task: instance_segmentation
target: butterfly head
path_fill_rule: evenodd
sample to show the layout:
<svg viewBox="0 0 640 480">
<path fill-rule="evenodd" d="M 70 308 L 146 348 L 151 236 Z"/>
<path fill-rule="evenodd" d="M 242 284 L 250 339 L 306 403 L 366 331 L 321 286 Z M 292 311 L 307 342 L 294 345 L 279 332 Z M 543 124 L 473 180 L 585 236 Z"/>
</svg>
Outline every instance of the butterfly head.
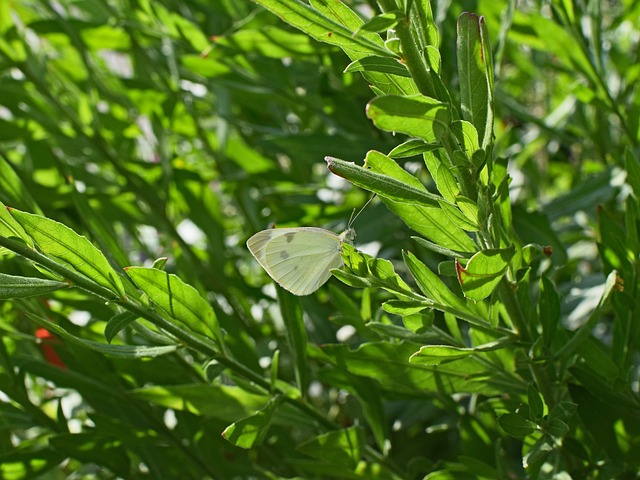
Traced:
<svg viewBox="0 0 640 480">
<path fill-rule="evenodd" d="M 355 241 L 356 235 L 355 230 L 352 228 L 347 228 L 345 231 L 340 234 L 340 238 L 341 242 L 346 243 L 353 245 L 354 239 Z"/>
</svg>

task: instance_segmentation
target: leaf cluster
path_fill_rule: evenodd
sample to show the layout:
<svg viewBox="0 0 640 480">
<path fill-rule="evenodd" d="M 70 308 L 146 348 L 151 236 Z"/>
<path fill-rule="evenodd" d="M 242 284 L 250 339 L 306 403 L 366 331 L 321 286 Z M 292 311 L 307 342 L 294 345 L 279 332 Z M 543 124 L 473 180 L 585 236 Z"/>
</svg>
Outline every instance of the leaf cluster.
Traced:
<svg viewBox="0 0 640 480">
<path fill-rule="evenodd" d="M 484 0 L 468 4 L 419 0 L 276 0 L 196 2 L 36 2 L 0 2 L 0 415 L 0 477 L 13 479 L 82 477 L 101 478 L 633 478 L 639 468 L 638 329 L 637 320 L 640 190 L 637 63 L 631 56 L 640 9 L 632 1 L 622 6 L 589 2 L 517 2 Z M 345 244 L 336 280 L 309 297 L 297 298 L 272 285 L 243 245 L 249 236 L 270 224 L 337 227 L 374 193 L 377 200 L 358 217 L 356 248 Z"/>
</svg>

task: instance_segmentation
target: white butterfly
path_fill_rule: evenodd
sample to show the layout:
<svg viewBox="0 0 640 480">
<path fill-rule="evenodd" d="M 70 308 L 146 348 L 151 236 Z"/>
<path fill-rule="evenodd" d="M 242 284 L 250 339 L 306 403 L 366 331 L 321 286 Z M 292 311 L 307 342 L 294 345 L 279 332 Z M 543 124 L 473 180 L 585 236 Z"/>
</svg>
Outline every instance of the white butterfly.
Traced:
<svg viewBox="0 0 640 480">
<path fill-rule="evenodd" d="M 311 227 L 269 229 L 258 232 L 247 241 L 247 247 L 268 274 L 283 288 L 296 295 L 309 295 L 318 289 L 331 277 L 331 269 L 342 267 L 343 263 L 341 256 L 343 242 L 351 244 L 355 238 L 355 232 L 351 227 L 339 235 L 326 229 Z"/>
</svg>

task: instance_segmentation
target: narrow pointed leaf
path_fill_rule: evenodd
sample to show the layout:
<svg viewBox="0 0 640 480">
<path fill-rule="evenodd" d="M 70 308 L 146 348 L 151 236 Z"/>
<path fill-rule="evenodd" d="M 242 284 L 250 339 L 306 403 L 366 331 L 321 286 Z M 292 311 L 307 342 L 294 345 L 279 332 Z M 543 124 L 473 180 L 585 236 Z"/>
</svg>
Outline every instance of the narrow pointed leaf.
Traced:
<svg viewBox="0 0 640 480">
<path fill-rule="evenodd" d="M 515 253 L 515 246 L 504 249 L 491 249 L 481 251 L 473 255 L 465 267 L 456 261 L 456 268 L 459 282 L 466 297 L 476 301 L 482 300 L 491 294 L 508 269 L 509 262 Z"/>
<path fill-rule="evenodd" d="M 404 65 L 392 58 L 376 56 L 369 56 L 354 61 L 345 68 L 344 73 L 355 72 L 377 72 L 404 77 L 410 77 L 410 74 Z"/>
<path fill-rule="evenodd" d="M 238 447 L 245 449 L 249 449 L 260 445 L 264 440 L 268 432 L 274 413 L 281 402 L 282 397 L 278 396 L 268 402 L 266 406 L 254 414 L 237 421 L 230 425 L 223 431 L 222 436 L 229 442 Z"/>
<path fill-rule="evenodd" d="M 458 24 L 457 54 L 458 62 L 458 71 L 460 82 L 461 103 L 463 119 L 468 121 L 477 129 L 482 148 L 487 146 L 491 141 L 493 133 L 493 77 L 491 52 L 488 42 L 488 36 L 484 18 L 471 13 L 464 13 L 459 17 Z"/>
<path fill-rule="evenodd" d="M 422 347 L 419 351 L 413 354 L 409 359 L 410 363 L 429 365 L 439 365 L 439 364 L 453 361 L 475 354 L 475 349 L 471 348 L 461 348 L 444 345 L 428 345 Z"/>
<path fill-rule="evenodd" d="M 60 326 L 43 318 L 28 313 L 27 315 L 38 324 L 65 340 L 88 349 L 93 350 L 110 357 L 126 359 L 152 358 L 174 352 L 179 348 L 179 345 L 147 346 L 125 345 L 113 345 L 101 343 L 76 337 Z"/>
<path fill-rule="evenodd" d="M 5 300 L 15 298 L 24 298 L 34 296 L 44 295 L 69 286 L 68 283 L 31 277 L 13 276 L 0 273 L 0 300 Z"/>
<path fill-rule="evenodd" d="M 85 237 L 78 234 L 68 227 L 60 223 L 42 216 L 28 213 L 13 209 L 9 209 L 12 217 L 18 221 L 26 233 L 33 239 L 44 254 L 62 262 L 102 286 L 110 290 L 118 297 L 124 297 L 125 293 L 121 279 L 110 265 L 103 253 L 99 250 Z"/>
<path fill-rule="evenodd" d="M 121 330 L 130 324 L 138 318 L 135 314 L 127 311 L 115 315 L 108 321 L 104 331 L 104 336 L 109 344 Z"/>
<path fill-rule="evenodd" d="M 453 293 L 440 278 L 410 252 L 403 253 L 404 260 L 419 288 L 426 297 L 434 302 L 434 308 L 444 312 L 448 312 L 471 323 L 481 324 L 486 327 L 486 321 L 476 312 L 467 306 L 464 300 Z"/>
<path fill-rule="evenodd" d="M 278 286 L 277 289 L 278 300 L 282 317 L 284 323 L 287 343 L 291 353 L 297 386 L 301 392 L 307 392 L 309 381 L 309 363 L 306 354 L 307 338 L 307 334 L 304 323 L 303 312 L 299 299 L 295 296 L 290 294 Z"/>
<path fill-rule="evenodd" d="M 384 47 L 380 39 L 379 43 L 366 36 L 360 35 L 353 35 L 354 31 L 326 16 L 317 10 L 297 0 L 255 0 L 256 2 L 280 17 L 286 22 L 306 33 L 317 40 L 334 45 L 366 55 L 393 56 L 393 54 Z"/>
<path fill-rule="evenodd" d="M 394 148 L 388 155 L 390 158 L 402 158 L 420 155 L 426 152 L 429 152 L 442 147 L 437 143 L 427 143 L 419 139 L 411 139 Z"/>
<path fill-rule="evenodd" d="M 343 50 L 353 62 L 367 57 L 390 58 L 399 59 L 398 53 L 388 46 L 377 33 L 360 30 L 365 21 L 344 2 L 332 0 L 311 0 L 310 5 L 323 17 L 344 27 L 351 32 L 358 32 L 355 36 L 369 41 L 388 51 L 386 55 L 364 51 L 360 47 L 341 46 Z M 366 81 L 370 83 L 373 89 L 381 95 L 388 94 L 394 94 L 409 95 L 418 93 L 418 88 L 411 77 L 370 70 L 366 70 L 361 72 Z"/>
<path fill-rule="evenodd" d="M 378 128 L 386 131 L 402 133 L 423 139 L 428 142 L 433 142 L 439 139 L 439 133 L 445 130 L 450 121 L 450 114 L 446 105 L 435 99 L 421 95 L 403 96 L 388 95 L 374 98 L 367 106 L 367 115 Z"/>
<path fill-rule="evenodd" d="M 390 176 L 375 172 L 351 162 L 347 162 L 333 157 L 325 157 L 328 167 L 331 172 L 348 180 L 354 184 L 370 191 L 399 202 L 416 203 L 433 206 L 437 206 L 439 197 L 429 192 L 420 184 L 407 184 Z"/>
<path fill-rule="evenodd" d="M 537 421 L 543 417 L 544 413 L 544 403 L 540 394 L 537 389 L 533 383 L 528 385 L 527 391 L 527 395 L 530 414 L 532 420 Z"/>
<path fill-rule="evenodd" d="M 39 207 L 20 178 L 16 173 L 12 165 L 2 156 L 0 156 L 0 200 L 8 203 L 13 206 L 33 211 L 39 211 Z"/>
<path fill-rule="evenodd" d="M 219 342 L 221 335 L 214 311 L 207 301 L 203 299 L 195 288 L 181 280 L 178 276 L 157 269 L 140 267 L 129 267 L 125 270 L 137 286 L 159 307 L 171 318 L 190 329 L 207 337 L 212 337 Z"/>
<path fill-rule="evenodd" d="M 391 12 L 386 12 L 382 14 L 376 16 L 372 18 L 360 27 L 360 30 L 364 31 L 375 32 L 383 32 L 392 28 L 403 18 L 402 12 L 396 11 Z"/>
<path fill-rule="evenodd" d="M 438 200 L 438 204 L 429 204 L 419 205 L 414 202 L 401 201 L 398 197 L 391 198 L 381 194 L 380 198 L 386 206 L 406 223 L 412 229 L 436 243 L 446 248 L 471 252 L 477 249 L 474 243 L 465 233 L 462 229 L 452 222 L 440 206 L 441 198 L 429 193 L 418 179 L 406 171 L 390 158 L 376 151 L 369 151 L 367 155 L 365 165 L 371 172 L 386 176 L 400 182 L 412 190 L 416 189 L 421 192 L 427 192 L 429 198 L 433 197 Z"/>
<path fill-rule="evenodd" d="M 344 243 L 342 257 L 344 261 L 344 268 L 333 270 L 334 276 L 345 283 L 353 286 L 382 288 L 397 295 L 414 299 L 421 299 L 423 298 L 413 293 L 411 289 L 394 270 L 392 263 L 387 260 L 375 258 L 359 251 L 350 245 Z"/>
<path fill-rule="evenodd" d="M 498 417 L 498 422 L 501 428 L 508 434 L 516 438 L 522 438 L 534 432 L 537 428 L 536 424 L 517 414 L 513 413 L 507 413 Z"/>
<path fill-rule="evenodd" d="M 20 224 L 10 213 L 10 208 L 0 201 L 0 236 L 7 238 L 13 238 L 20 239 L 26 243 L 29 247 L 33 247 L 33 241 Z"/>
</svg>

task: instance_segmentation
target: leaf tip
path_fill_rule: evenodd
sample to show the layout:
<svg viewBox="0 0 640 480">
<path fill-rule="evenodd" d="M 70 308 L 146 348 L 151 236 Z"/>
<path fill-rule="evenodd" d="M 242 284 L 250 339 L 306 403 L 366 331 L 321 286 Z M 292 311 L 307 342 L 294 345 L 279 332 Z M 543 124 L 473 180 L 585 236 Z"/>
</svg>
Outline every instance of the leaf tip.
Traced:
<svg viewBox="0 0 640 480">
<path fill-rule="evenodd" d="M 455 258 L 455 267 L 458 280 L 461 285 L 462 285 L 463 281 L 463 276 L 465 272 L 465 268 L 461 265 L 457 258 L 456 260 Z"/>
</svg>

